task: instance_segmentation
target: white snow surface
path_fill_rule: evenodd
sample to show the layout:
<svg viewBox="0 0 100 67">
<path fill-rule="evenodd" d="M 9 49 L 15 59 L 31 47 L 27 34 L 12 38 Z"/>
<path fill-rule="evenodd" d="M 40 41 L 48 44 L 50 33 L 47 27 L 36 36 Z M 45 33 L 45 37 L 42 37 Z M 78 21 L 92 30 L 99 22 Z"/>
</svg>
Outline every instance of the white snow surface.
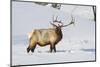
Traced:
<svg viewBox="0 0 100 67">
<path fill-rule="evenodd" d="M 38 64 L 53 63 L 67 62 L 71 62 L 84 61 L 94 61 L 95 59 L 95 52 L 90 52 L 86 51 L 88 52 L 82 51 L 82 50 L 78 48 L 76 50 L 76 46 L 77 47 L 80 45 L 73 46 L 72 44 L 72 47 L 70 47 L 64 46 L 64 49 L 61 45 L 63 44 L 58 45 L 57 47 L 57 51 L 55 54 L 54 52 L 52 53 L 49 52 L 49 46 L 43 47 L 36 46 L 38 47 L 36 48 L 34 53 L 31 53 L 30 51 L 29 55 L 26 51 L 27 46 L 26 45 L 18 44 L 19 45 L 15 45 L 11 48 L 13 48 L 12 55 L 12 64 L 15 65 L 21 65 L 34 64 Z"/>
</svg>

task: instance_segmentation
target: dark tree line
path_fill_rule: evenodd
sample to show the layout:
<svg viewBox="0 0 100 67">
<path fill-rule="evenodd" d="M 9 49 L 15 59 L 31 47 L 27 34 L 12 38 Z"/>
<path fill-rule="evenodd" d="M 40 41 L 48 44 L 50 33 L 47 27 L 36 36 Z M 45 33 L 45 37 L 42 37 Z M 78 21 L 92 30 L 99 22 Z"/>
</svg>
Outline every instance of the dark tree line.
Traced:
<svg viewBox="0 0 100 67">
<path fill-rule="evenodd" d="M 92 6 L 94 17 L 94 21 L 96 21 L 96 7 L 94 6 Z"/>
<path fill-rule="evenodd" d="M 61 8 L 61 4 L 52 4 L 52 7 L 55 8 L 60 9 Z"/>
<path fill-rule="evenodd" d="M 51 7 L 58 9 L 62 8 L 61 7 L 61 4 L 53 3 L 52 2 Z M 36 4 L 44 6 L 48 5 L 50 3 L 39 2 L 35 2 Z"/>
</svg>

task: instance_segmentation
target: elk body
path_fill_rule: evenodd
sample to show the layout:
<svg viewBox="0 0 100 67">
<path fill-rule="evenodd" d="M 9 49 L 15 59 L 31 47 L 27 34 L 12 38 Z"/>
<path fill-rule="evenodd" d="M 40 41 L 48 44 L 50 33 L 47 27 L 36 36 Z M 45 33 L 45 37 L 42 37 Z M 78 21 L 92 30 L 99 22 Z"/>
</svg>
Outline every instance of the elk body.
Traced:
<svg viewBox="0 0 100 67">
<path fill-rule="evenodd" d="M 59 41 L 61 41 L 61 40 L 63 36 L 62 31 L 62 27 L 65 27 L 69 25 L 73 24 L 73 22 L 68 23 L 70 24 L 65 25 L 64 26 L 62 22 L 57 20 L 57 17 L 56 20 L 53 20 L 53 23 L 50 24 L 53 25 L 53 28 L 43 29 L 36 29 L 32 31 L 29 35 L 29 45 L 27 49 L 27 52 L 32 51 L 30 52 L 34 52 L 34 51 L 36 47 L 36 45 L 38 45 L 42 47 L 48 45 L 50 45 L 50 51 L 51 53 L 54 49 L 54 52 L 56 52 L 56 46 Z M 55 23 L 55 22 L 59 24 L 57 26 Z"/>
</svg>

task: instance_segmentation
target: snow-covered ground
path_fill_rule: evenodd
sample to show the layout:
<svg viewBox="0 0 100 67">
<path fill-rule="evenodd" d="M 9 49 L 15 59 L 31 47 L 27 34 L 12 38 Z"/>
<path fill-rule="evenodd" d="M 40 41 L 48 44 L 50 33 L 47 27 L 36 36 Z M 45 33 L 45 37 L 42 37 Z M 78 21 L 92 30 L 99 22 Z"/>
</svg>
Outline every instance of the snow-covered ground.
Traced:
<svg viewBox="0 0 100 67">
<path fill-rule="evenodd" d="M 54 63 L 64 62 L 68 62 L 85 61 L 91 61 L 95 60 L 95 23 L 93 19 L 93 15 L 92 8 L 89 6 L 77 6 L 77 7 L 73 5 L 62 5 L 61 9 L 59 10 L 53 8 L 48 5 L 49 6 L 43 6 L 32 3 L 26 2 L 12 2 L 12 65 L 19 65 L 36 64 Z M 31 29 L 44 28 L 50 28 L 50 26 L 51 26 L 49 22 L 52 21 L 52 16 L 55 15 L 60 17 L 58 19 L 63 21 L 64 24 L 68 24 L 71 20 L 71 13 L 75 17 L 75 25 L 72 25 L 68 27 L 66 27 L 62 29 L 63 35 L 63 39 L 57 44 L 56 49 L 57 47 L 57 52 L 55 53 L 50 53 L 49 50 L 49 46 L 42 47 L 38 46 L 37 45 L 34 53 L 27 53 L 26 49 L 28 46 L 28 40 L 27 33 L 28 33 L 33 30 Z M 70 12 L 72 12 L 73 9 L 75 9 L 73 13 Z"/>
<path fill-rule="evenodd" d="M 83 45 L 81 42 L 75 42 L 77 41 L 73 42 L 74 41 L 70 42 L 67 42 L 62 44 L 58 44 L 57 47 L 57 52 L 55 53 L 49 53 L 49 46 L 43 47 L 39 47 L 38 45 L 34 53 L 29 53 L 29 55 L 26 51 L 27 45 L 22 44 L 24 43 L 20 44 L 17 44 L 12 46 L 13 50 L 12 52 L 12 56 L 13 60 L 12 59 L 13 65 L 22 65 L 33 64 L 37 64 L 52 63 L 67 62 L 83 61 L 91 61 L 95 60 L 95 49 L 93 48 L 84 48 L 84 46 L 88 45 L 89 47 L 89 43 Z M 81 47 L 78 46 L 82 45 L 81 46 Z"/>
<path fill-rule="evenodd" d="M 74 41 L 70 42 L 66 42 L 62 44 L 58 44 L 57 47 L 57 52 L 55 53 L 50 53 L 49 50 L 49 46 L 42 47 L 38 46 L 36 48 L 34 53 L 29 52 L 31 53 L 28 54 L 26 50 L 27 46 L 27 45 L 22 44 L 24 43 L 20 44 L 17 44 L 12 46 L 13 50 L 12 51 L 12 59 L 13 65 L 21 65 L 34 64 L 38 64 L 53 63 L 65 62 L 69 62 L 84 61 L 94 61 L 95 59 L 95 49 L 93 48 L 84 48 L 84 46 L 88 45 L 89 47 L 89 43 L 83 45 L 81 42 L 75 42 L 77 41 L 73 42 Z M 81 48 L 80 46 L 81 44 Z"/>
</svg>

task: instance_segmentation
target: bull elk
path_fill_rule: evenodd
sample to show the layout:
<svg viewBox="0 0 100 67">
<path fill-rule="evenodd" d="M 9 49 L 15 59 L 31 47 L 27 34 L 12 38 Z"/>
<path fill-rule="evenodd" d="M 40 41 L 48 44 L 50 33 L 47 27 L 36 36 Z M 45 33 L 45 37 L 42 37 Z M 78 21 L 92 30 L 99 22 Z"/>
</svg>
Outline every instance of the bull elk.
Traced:
<svg viewBox="0 0 100 67">
<path fill-rule="evenodd" d="M 56 45 L 60 40 L 61 42 L 61 40 L 63 36 L 62 31 L 62 27 L 66 27 L 72 24 L 74 24 L 74 21 L 72 17 L 72 20 L 69 24 L 65 25 L 61 22 L 63 21 L 58 21 L 57 18 L 58 17 L 56 17 L 55 21 L 53 17 L 53 22 L 51 23 L 50 21 L 50 23 L 53 27 L 54 28 L 44 29 L 34 29 L 29 35 L 29 45 L 27 49 L 28 54 L 30 51 L 33 52 L 34 52 L 34 51 L 36 47 L 36 45 L 43 46 L 41 47 L 48 45 L 50 45 L 50 51 L 51 53 L 54 49 L 54 52 L 56 52 Z M 59 23 L 57 24 L 54 23 Z"/>
</svg>

